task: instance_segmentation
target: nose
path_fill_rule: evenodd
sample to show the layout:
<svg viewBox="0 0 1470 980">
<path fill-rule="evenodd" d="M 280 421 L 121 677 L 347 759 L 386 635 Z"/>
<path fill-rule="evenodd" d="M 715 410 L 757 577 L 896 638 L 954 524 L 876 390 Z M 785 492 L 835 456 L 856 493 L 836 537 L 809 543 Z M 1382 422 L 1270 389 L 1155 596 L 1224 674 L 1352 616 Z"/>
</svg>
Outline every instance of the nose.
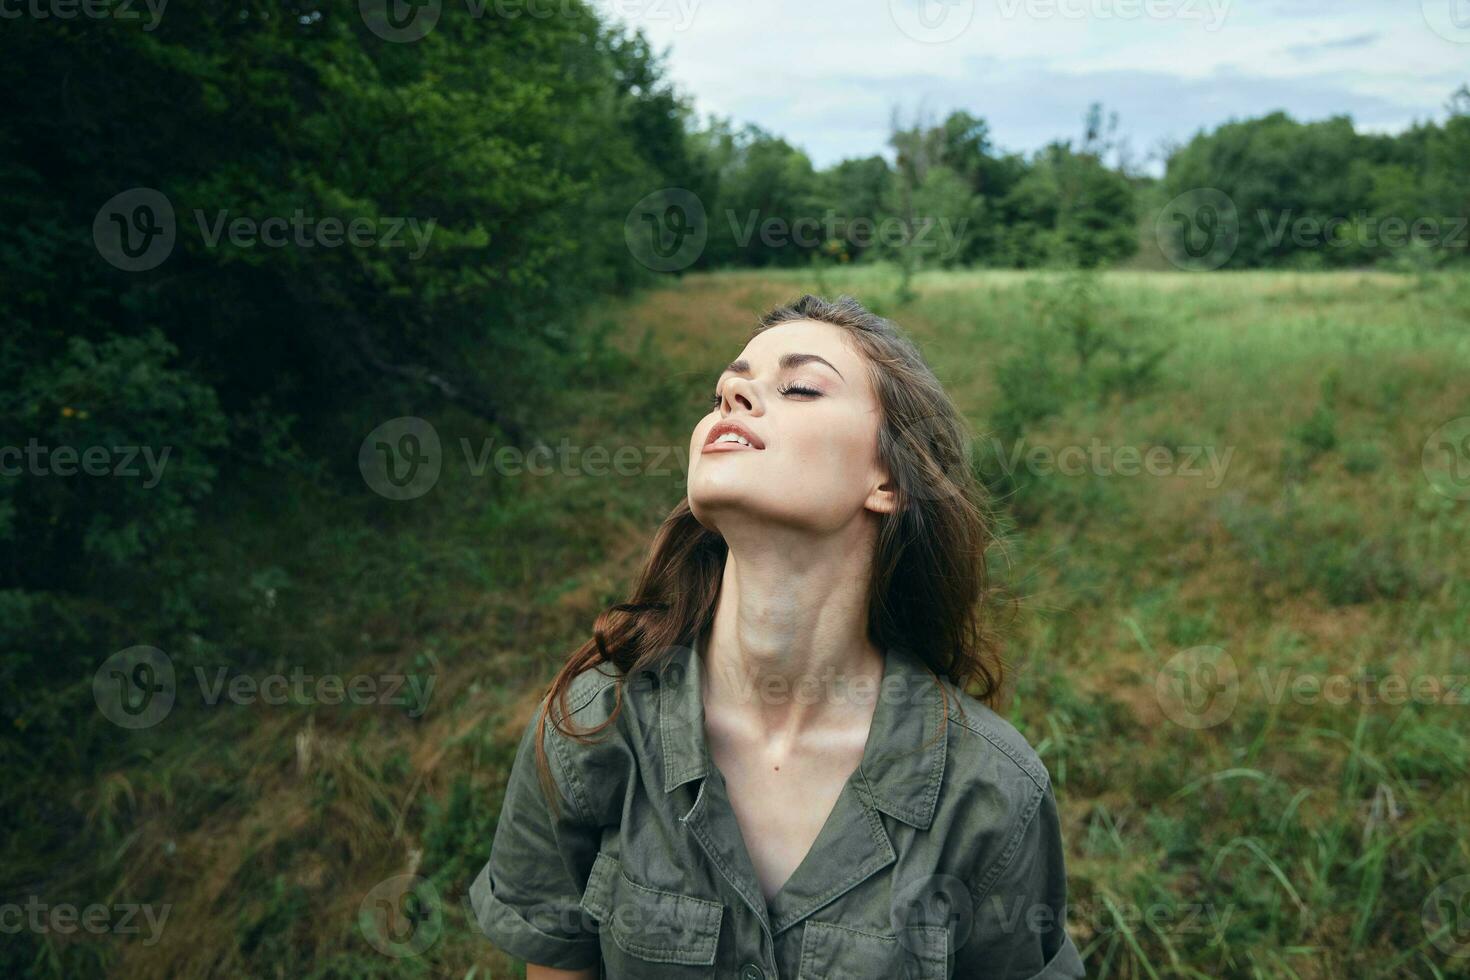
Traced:
<svg viewBox="0 0 1470 980">
<path fill-rule="evenodd" d="M 722 390 L 723 400 L 726 405 L 730 406 L 741 405 L 746 411 L 756 414 L 756 407 L 759 401 L 754 384 L 750 379 L 739 376 L 732 376 L 726 379 Z"/>
</svg>

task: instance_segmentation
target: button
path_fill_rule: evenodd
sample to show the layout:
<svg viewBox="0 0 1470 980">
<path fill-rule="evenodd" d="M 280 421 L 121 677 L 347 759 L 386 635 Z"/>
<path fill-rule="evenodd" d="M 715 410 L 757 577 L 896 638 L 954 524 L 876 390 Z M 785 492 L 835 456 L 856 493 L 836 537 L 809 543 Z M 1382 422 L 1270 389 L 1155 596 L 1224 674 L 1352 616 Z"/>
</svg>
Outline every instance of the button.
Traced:
<svg viewBox="0 0 1470 980">
<path fill-rule="evenodd" d="M 752 962 L 748 962 L 742 966 L 740 974 L 740 980 L 765 980 L 765 974 L 758 965 Z"/>
</svg>

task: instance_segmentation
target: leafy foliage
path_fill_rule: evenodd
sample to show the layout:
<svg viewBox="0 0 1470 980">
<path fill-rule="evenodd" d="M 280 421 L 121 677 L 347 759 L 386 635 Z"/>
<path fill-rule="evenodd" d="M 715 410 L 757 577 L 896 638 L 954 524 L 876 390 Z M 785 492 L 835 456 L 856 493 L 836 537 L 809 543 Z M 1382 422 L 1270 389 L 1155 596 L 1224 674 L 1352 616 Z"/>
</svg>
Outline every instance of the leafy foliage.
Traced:
<svg viewBox="0 0 1470 980">
<path fill-rule="evenodd" d="M 1163 184 L 1166 198 L 1206 188 L 1222 191 L 1232 203 L 1239 239 L 1225 267 L 1353 267 L 1387 260 L 1408 267 L 1463 260 L 1470 251 L 1470 201 L 1463 192 L 1470 155 L 1470 87 L 1463 86 L 1450 101 L 1446 123 L 1417 123 L 1398 136 L 1358 133 L 1345 115 L 1314 123 L 1299 123 L 1280 111 L 1261 118 L 1228 123 L 1209 133 L 1201 132 L 1170 158 Z"/>
</svg>

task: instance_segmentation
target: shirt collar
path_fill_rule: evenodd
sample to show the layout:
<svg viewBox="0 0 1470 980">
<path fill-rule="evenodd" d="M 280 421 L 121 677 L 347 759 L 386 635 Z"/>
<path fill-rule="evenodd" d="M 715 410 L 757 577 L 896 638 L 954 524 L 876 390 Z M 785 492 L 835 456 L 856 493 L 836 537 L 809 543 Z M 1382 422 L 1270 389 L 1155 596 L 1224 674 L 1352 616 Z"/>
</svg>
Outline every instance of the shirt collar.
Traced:
<svg viewBox="0 0 1470 980">
<path fill-rule="evenodd" d="M 932 822 L 945 767 L 948 734 L 947 697 L 934 672 L 903 647 L 890 647 L 885 655 L 884 674 L 859 770 L 857 787 L 866 804 L 922 830 Z M 661 742 L 666 793 L 691 780 L 708 776 L 712 763 L 705 734 L 702 692 L 703 662 L 696 637 L 691 646 L 674 647 L 657 672 Z"/>
</svg>

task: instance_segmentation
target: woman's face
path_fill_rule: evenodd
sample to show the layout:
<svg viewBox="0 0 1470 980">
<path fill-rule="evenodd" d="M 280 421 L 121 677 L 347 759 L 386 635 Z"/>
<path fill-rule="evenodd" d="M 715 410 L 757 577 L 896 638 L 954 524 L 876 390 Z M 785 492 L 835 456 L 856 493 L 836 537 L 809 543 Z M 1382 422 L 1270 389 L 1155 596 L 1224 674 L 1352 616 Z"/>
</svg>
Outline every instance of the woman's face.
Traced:
<svg viewBox="0 0 1470 980">
<path fill-rule="evenodd" d="M 721 399 L 694 428 L 690 448 L 688 496 L 692 513 L 705 526 L 719 531 L 721 522 L 734 516 L 831 533 L 864 516 L 864 511 L 885 512 L 893 508 L 892 492 L 877 452 L 880 410 L 864 360 L 847 345 L 845 329 L 815 320 L 785 322 L 756 335 L 714 385 Z M 750 445 L 716 441 L 732 423 Z"/>
</svg>

